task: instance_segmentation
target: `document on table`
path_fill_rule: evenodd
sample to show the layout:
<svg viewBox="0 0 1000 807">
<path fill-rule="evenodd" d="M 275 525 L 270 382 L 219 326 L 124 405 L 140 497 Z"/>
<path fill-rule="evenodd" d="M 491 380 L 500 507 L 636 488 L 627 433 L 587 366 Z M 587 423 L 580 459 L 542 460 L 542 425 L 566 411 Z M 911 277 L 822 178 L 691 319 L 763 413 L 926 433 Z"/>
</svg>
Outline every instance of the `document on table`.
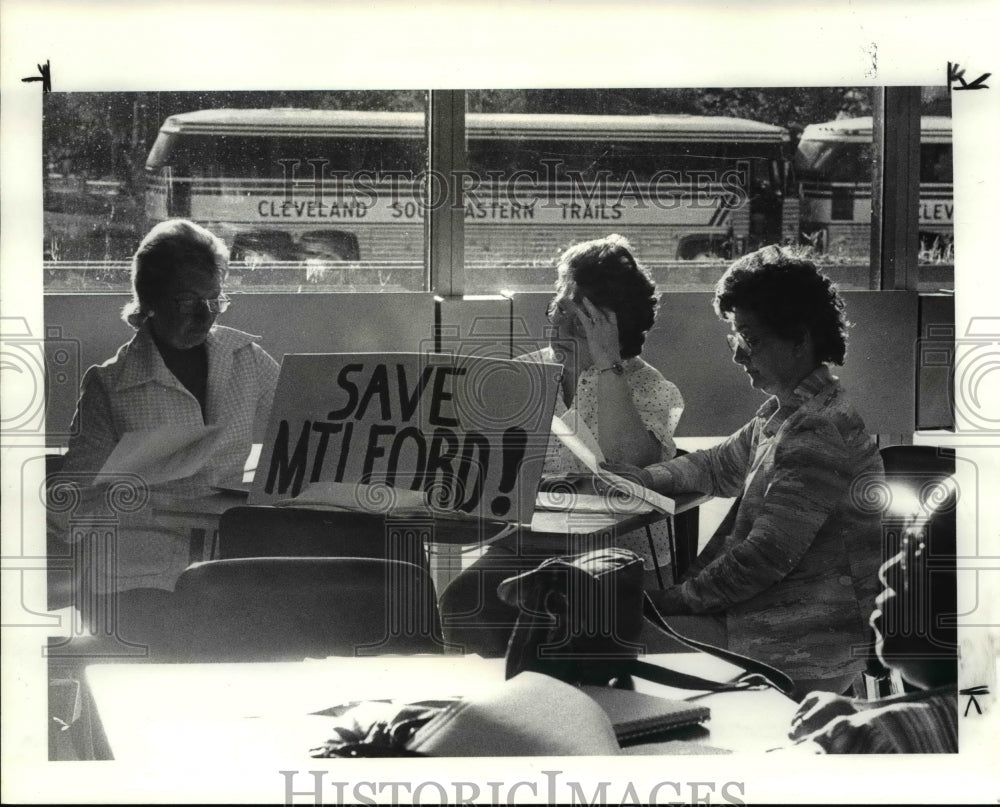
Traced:
<svg viewBox="0 0 1000 807">
<path fill-rule="evenodd" d="M 187 478 L 201 470 L 214 457 L 222 430 L 220 425 L 198 428 L 187 426 L 164 426 L 153 430 L 128 432 L 123 435 L 100 471 L 102 475 L 134 474 L 139 476 L 150 486 Z"/>
<path fill-rule="evenodd" d="M 223 480 L 214 486 L 216 490 L 228 493 L 236 493 L 249 494 L 254 479 L 262 448 L 262 443 L 253 443 L 242 470 L 235 474 Z"/>
<path fill-rule="evenodd" d="M 384 485 L 371 485 L 355 482 L 347 483 L 324 480 L 309 484 L 295 497 L 274 502 L 275 507 L 296 507 L 400 515 L 430 515 L 431 511 L 424 492 Z"/>
<path fill-rule="evenodd" d="M 554 415 L 551 431 L 593 474 L 627 500 L 638 500 L 663 513 L 673 514 L 675 507 L 674 500 L 623 477 L 601 468 L 600 463 L 604 462 L 604 458 L 596 438 L 581 418 L 575 416 L 572 424 Z"/>
</svg>

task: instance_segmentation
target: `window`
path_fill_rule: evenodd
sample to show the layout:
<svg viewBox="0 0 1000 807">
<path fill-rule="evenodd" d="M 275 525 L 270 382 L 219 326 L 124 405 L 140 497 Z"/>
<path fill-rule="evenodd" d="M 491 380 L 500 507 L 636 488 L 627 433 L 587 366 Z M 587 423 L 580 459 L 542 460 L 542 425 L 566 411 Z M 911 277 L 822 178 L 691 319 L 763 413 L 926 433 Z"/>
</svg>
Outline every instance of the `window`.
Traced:
<svg viewBox="0 0 1000 807">
<path fill-rule="evenodd" d="M 47 95 L 45 217 L 46 287 L 51 290 L 127 290 L 129 259 L 144 234 L 157 222 L 176 217 L 191 218 L 219 235 L 231 250 L 229 285 L 249 291 L 425 290 L 421 178 L 426 162 L 423 92 L 369 92 L 337 93 L 243 93 L 55 94 Z M 120 160 L 102 158 L 110 134 L 111 156 L 121 154 Z"/>
<path fill-rule="evenodd" d="M 954 289 L 954 264 L 955 260 L 954 233 L 954 205 L 952 127 L 949 95 L 945 87 L 924 87 L 921 91 L 920 189 L 918 219 L 919 243 L 917 275 L 917 288 L 922 291 L 936 291 L 942 289 Z"/>
<path fill-rule="evenodd" d="M 478 184 L 466 193 L 465 242 L 466 290 L 478 293 L 549 288 L 557 255 L 573 243 L 614 232 L 625 235 L 662 290 L 709 290 L 728 261 L 770 243 L 796 244 L 821 263 L 844 288 L 869 288 L 872 154 L 871 91 L 864 88 L 747 88 L 724 90 L 574 90 L 474 91 L 468 93 L 467 132 L 470 170 Z M 867 117 L 867 127 L 842 144 L 805 136 L 815 124 L 846 116 Z M 502 201 L 513 183 L 519 195 Z M 477 201 L 484 195 L 492 200 L 489 210 Z"/>
<path fill-rule="evenodd" d="M 466 93 L 466 156 L 460 201 L 464 259 L 451 286 L 472 294 L 550 288 L 557 256 L 572 243 L 615 232 L 626 235 L 663 290 L 708 290 L 729 260 L 768 243 L 796 244 L 817 260 L 844 289 L 878 287 L 871 268 L 873 94 L 869 88 L 742 88 L 738 89 L 478 90 Z M 274 93 L 49 93 L 45 99 L 45 274 L 47 291 L 126 290 L 130 255 L 153 222 L 180 215 L 203 223 L 223 238 L 231 250 L 230 285 L 250 291 L 438 290 L 425 260 L 425 219 L 438 188 L 429 185 L 424 91 Z M 923 88 L 920 174 L 918 280 L 920 289 L 952 287 L 954 256 L 950 109 L 944 88 Z"/>
</svg>

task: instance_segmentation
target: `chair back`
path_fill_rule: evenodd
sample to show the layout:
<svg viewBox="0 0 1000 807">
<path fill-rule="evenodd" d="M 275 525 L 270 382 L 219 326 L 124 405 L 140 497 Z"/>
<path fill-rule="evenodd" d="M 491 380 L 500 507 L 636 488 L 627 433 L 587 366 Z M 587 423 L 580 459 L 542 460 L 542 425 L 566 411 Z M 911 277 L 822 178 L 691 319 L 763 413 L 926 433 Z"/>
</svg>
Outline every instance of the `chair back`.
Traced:
<svg viewBox="0 0 1000 807">
<path fill-rule="evenodd" d="M 253 506 L 247 505 L 232 508 L 223 513 L 220 520 L 218 558 L 225 559 L 264 557 L 345 557 L 401 560 L 428 569 L 422 539 L 413 531 L 396 531 L 387 529 L 385 519 L 379 515 L 357 512 L 328 511 L 294 507 Z"/>
<path fill-rule="evenodd" d="M 919 503 L 929 494 L 933 494 L 942 481 L 956 472 L 955 453 L 953 449 L 909 445 L 883 447 L 880 451 L 891 496 L 884 513 L 884 519 L 906 520 L 912 516 L 914 503 Z"/>
<path fill-rule="evenodd" d="M 418 566 L 404 562 L 367 558 L 338 558 L 270 557 L 218 560 L 193 564 L 181 575 L 175 590 L 176 617 L 169 642 L 174 659 L 189 661 L 280 661 L 336 655 L 375 655 L 389 653 L 443 652 L 440 621 L 429 575 Z"/>
</svg>

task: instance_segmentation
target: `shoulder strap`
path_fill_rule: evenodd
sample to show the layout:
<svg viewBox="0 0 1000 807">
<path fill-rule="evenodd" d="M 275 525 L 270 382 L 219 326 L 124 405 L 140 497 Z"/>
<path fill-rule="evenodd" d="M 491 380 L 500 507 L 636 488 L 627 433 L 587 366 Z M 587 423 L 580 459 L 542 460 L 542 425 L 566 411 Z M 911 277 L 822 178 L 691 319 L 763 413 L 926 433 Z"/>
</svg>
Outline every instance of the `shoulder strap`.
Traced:
<svg viewBox="0 0 1000 807">
<path fill-rule="evenodd" d="M 670 687 L 684 689 L 703 690 L 715 693 L 745 689 L 754 683 L 763 683 L 740 679 L 736 681 L 726 682 L 719 682 L 684 673 L 654 664 L 636 659 L 631 659 L 622 665 L 623 670 L 630 675 Z"/>
<path fill-rule="evenodd" d="M 643 612 L 645 617 L 666 634 L 684 645 L 722 659 L 767 680 L 772 686 L 787 695 L 791 695 L 796 686 L 790 677 L 779 670 L 767 664 L 735 652 L 683 636 L 673 629 L 658 611 L 649 597 L 643 596 Z M 720 692 L 719 687 L 734 688 L 730 685 L 723 685 L 715 682 L 714 688 L 681 684 L 671 684 L 666 681 L 651 677 L 647 672 L 635 670 L 634 674 L 655 682 L 673 686 L 683 686 L 687 688 L 709 689 Z M 655 668 L 656 665 L 636 661 L 636 665 Z M 667 671 L 674 677 L 684 675 L 673 671 Z M 684 676 L 694 678 L 701 683 L 713 683 L 691 676 Z"/>
</svg>

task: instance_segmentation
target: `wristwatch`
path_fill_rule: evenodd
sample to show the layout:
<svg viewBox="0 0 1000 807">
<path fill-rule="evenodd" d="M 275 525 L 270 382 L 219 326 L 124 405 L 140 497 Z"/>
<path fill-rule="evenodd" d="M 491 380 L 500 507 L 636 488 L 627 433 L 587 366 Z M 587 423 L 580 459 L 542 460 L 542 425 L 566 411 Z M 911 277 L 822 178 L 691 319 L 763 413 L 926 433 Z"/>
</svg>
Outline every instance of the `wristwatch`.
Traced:
<svg viewBox="0 0 1000 807">
<path fill-rule="evenodd" d="M 622 375 L 624 372 L 624 367 L 620 361 L 616 361 L 609 365 L 609 366 L 598 368 L 598 373 L 603 373 L 608 371 L 612 371 L 617 375 Z"/>
</svg>

